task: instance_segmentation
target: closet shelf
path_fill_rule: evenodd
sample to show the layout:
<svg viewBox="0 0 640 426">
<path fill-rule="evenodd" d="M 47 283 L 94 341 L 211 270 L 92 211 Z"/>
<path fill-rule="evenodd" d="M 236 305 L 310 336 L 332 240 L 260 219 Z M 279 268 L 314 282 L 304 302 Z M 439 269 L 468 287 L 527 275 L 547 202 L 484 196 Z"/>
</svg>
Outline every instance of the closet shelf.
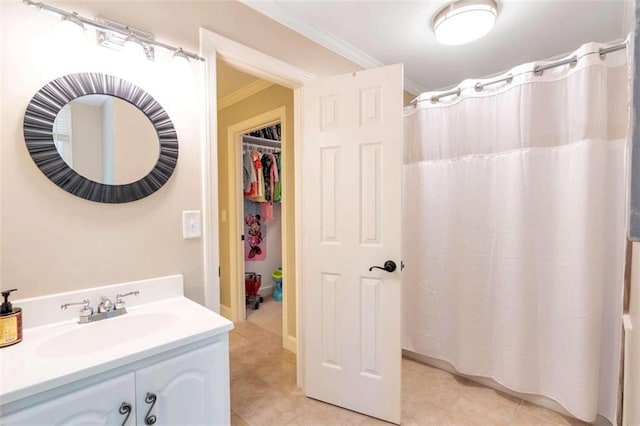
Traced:
<svg viewBox="0 0 640 426">
<path fill-rule="evenodd" d="M 263 138 L 254 136 L 247 135 L 243 135 L 242 142 L 245 143 L 262 146 L 276 148 L 281 148 L 281 141 L 268 139 Z"/>
</svg>

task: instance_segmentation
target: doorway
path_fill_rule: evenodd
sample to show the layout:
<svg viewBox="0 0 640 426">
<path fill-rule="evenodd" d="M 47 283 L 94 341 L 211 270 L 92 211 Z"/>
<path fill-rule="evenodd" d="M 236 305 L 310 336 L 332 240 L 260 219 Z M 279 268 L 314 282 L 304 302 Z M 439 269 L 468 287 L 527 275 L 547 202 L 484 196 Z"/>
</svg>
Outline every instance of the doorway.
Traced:
<svg viewBox="0 0 640 426">
<path fill-rule="evenodd" d="M 241 284 L 238 294 L 244 295 L 246 309 L 244 319 L 252 322 L 276 335 L 282 335 L 282 304 L 283 300 L 282 275 L 282 220 L 281 207 L 282 183 L 280 177 L 282 169 L 281 144 L 282 125 L 278 122 L 247 133 L 242 136 L 242 164 L 240 165 L 242 172 L 243 212 L 241 218 L 243 230 L 244 288 Z"/>
<path fill-rule="evenodd" d="M 218 60 L 218 188 L 220 243 L 220 313 L 233 321 L 241 321 L 247 319 L 268 320 L 270 331 L 275 332 L 279 322 L 282 322 L 277 334 L 282 336 L 283 348 L 296 353 L 295 232 L 295 203 L 293 164 L 293 94 L 292 90 L 241 72 L 228 64 Z M 254 202 L 244 195 L 243 162 L 245 151 L 244 147 L 251 147 L 255 151 L 279 153 L 280 169 L 276 170 L 279 182 L 280 198 L 276 203 Z M 248 225 L 245 210 L 249 213 L 263 217 L 262 210 L 268 207 L 277 214 L 279 223 L 259 221 L 265 237 L 253 250 L 249 243 Z M 274 302 L 281 307 L 276 310 L 271 304 L 270 315 L 265 315 L 259 298 L 257 310 L 254 297 L 249 305 L 245 292 L 246 280 L 259 275 L 261 280 L 259 296 L 268 303 Z M 281 301 L 276 301 L 272 295 L 275 284 L 273 274 L 279 267 L 281 271 L 282 292 Z M 278 132 L 278 146 L 264 146 Z M 244 142 L 246 135 L 253 134 L 258 140 Z M 252 226 L 257 229 L 257 224 L 253 221 Z"/>
</svg>

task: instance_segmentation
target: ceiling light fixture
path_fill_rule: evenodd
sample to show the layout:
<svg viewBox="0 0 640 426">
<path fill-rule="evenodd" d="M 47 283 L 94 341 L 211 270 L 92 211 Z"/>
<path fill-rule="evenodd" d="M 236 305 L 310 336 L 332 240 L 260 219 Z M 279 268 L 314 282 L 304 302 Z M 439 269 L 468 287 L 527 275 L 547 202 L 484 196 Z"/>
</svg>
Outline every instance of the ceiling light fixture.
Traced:
<svg viewBox="0 0 640 426">
<path fill-rule="evenodd" d="M 498 13 L 496 0 L 459 0 L 447 5 L 436 14 L 433 23 L 434 32 L 438 42 L 448 45 L 459 45 L 478 39 L 488 33 L 492 28 L 494 24 Z"/>
</svg>

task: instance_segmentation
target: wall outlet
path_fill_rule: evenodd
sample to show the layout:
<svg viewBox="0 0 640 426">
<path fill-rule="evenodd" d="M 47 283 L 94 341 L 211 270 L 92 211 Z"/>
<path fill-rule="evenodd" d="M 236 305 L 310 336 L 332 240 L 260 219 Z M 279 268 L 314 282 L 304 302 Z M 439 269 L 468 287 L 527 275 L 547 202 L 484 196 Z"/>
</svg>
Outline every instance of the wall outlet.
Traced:
<svg viewBox="0 0 640 426">
<path fill-rule="evenodd" d="M 201 211 L 183 211 L 183 239 L 200 238 L 202 233 L 201 228 Z"/>
</svg>

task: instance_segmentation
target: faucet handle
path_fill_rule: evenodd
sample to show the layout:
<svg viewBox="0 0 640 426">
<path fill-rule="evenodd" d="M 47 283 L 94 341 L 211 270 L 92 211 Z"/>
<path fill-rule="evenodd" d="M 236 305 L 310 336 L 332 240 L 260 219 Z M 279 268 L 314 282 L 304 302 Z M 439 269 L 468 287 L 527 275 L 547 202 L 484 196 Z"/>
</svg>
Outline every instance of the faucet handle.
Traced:
<svg viewBox="0 0 640 426">
<path fill-rule="evenodd" d="M 93 314 L 93 309 L 90 305 L 90 301 L 87 299 L 85 299 L 81 302 L 72 302 L 64 304 L 61 305 L 61 310 L 66 310 L 69 306 L 83 305 L 82 309 L 80 311 L 80 316 L 83 317 L 89 316 Z"/>
<path fill-rule="evenodd" d="M 125 302 L 122 298 L 133 295 L 135 296 L 139 295 L 140 291 L 133 291 L 123 294 L 117 294 L 116 296 L 115 309 L 119 309 L 124 308 L 125 304 Z"/>
</svg>

